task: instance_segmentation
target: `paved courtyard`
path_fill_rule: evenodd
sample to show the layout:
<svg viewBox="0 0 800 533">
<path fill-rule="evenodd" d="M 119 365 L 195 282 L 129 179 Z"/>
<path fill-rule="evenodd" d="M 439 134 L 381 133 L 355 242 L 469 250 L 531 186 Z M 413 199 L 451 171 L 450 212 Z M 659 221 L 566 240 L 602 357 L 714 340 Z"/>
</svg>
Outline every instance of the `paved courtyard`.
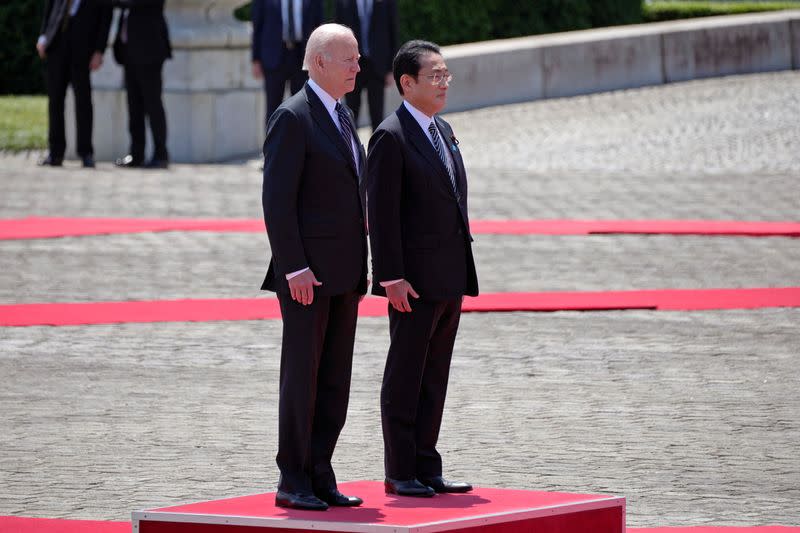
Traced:
<svg viewBox="0 0 800 533">
<path fill-rule="evenodd" d="M 800 524 L 800 308 L 693 312 L 647 311 L 469 314 L 462 319 L 440 445 L 448 476 L 487 486 L 618 494 L 628 497 L 628 526 Z M 126 520 L 135 509 L 274 490 L 276 479 L 277 382 L 280 340 L 280 321 L 0 328 L 0 515 Z M 472 218 L 800 220 L 800 71 L 708 80 L 449 114 L 469 170 Z M 269 254 L 266 235 L 169 232 L 0 242 L 0 303 L 257 296 Z M 800 286 L 800 239 L 673 236 L 478 236 L 474 245 L 483 292 L 517 291 Z M 105 162 L 89 173 L 69 162 L 64 170 L 35 167 L 36 154 L 0 155 L 0 217 L 47 216 L 179 217 L 261 217 L 258 160 L 221 165 L 175 165 L 167 171 L 120 171 Z M 383 478 L 378 396 L 389 331 L 385 317 L 359 320 L 349 417 L 334 459 L 340 481 Z"/>
</svg>

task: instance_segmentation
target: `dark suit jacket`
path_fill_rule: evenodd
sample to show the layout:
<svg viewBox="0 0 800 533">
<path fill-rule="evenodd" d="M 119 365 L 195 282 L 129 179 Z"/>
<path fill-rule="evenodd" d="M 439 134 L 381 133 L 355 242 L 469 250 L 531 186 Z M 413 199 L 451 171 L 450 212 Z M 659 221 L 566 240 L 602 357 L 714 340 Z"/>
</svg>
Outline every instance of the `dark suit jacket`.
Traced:
<svg viewBox="0 0 800 533">
<path fill-rule="evenodd" d="M 252 61 L 259 61 L 264 69 L 277 69 L 281 64 L 283 53 L 283 27 L 281 7 L 281 0 L 253 0 L 251 10 L 253 29 L 251 48 Z M 323 22 L 323 5 L 321 0 L 304 0 L 302 17 L 303 33 L 304 39 L 301 47 L 303 52 L 309 36 L 314 29 Z"/>
<path fill-rule="evenodd" d="M 106 50 L 112 14 L 112 9 L 95 0 L 82 0 L 77 12 L 69 22 L 73 28 L 71 45 L 89 60 L 94 51 L 102 53 Z M 67 0 L 46 0 L 44 14 L 40 34 L 46 36 L 48 47 L 53 43 L 61 29 L 63 20 L 67 13 Z"/>
<path fill-rule="evenodd" d="M 99 0 L 114 6 L 129 10 L 127 25 L 127 43 L 121 42 L 121 31 L 123 18 L 120 14 L 113 48 L 115 60 L 120 64 L 159 65 L 173 56 L 167 23 L 163 13 L 165 0 Z"/>
<path fill-rule="evenodd" d="M 364 206 L 363 175 L 366 165 L 364 150 L 360 148 L 361 176 L 357 171 L 342 136 L 319 98 L 306 83 L 303 89 L 282 103 L 269 120 L 264 149 L 265 159 L 262 198 L 265 219 L 272 255 L 262 289 L 289 293 L 286 274 L 310 267 L 322 285 L 314 290 L 319 295 L 335 295 L 353 291 L 366 293 L 367 251 Z"/>
<path fill-rule="evenodd" d="M 434 118 L 454 161 L 460 198 L 456 199 L 445 167 L 422 129 L 402 103 L 397 111 L 385 119 L 370 139 L 368 162 L 368 217 L 373 267 L 373 294 L 385 296 L 385 290 L 379 282 L 403 278 L 409 282 L 422 299 L 436 301 L 458 298 L 465 294 L 473 296 L 478 294 L 478 283 L 472 251 L 467 210 L 467 184 L 465 168 L 450 125 L 439 117 Z"/>
<path fill-rule="evenodd" d="M 392 62 L 397 49 L 398 21 L 396 0 L 374 0 L 371 18 L 369 37 L 369 56 L 376 71 L 375 73 L 382 76 L 392 71 Z M 359 43 L 359 50 L 362 55 L 366 55 L 364 51 L 361 33 L 361 27 L 356 0 L 336 0 L 336 21 L 352 29 Z"/>
</svg>

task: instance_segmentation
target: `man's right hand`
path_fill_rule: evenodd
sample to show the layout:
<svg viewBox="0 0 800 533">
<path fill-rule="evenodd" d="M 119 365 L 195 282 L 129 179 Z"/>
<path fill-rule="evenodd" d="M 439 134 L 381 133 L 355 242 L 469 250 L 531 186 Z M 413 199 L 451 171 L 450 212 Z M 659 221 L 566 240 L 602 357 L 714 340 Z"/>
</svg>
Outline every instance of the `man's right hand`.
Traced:
<svg viewBox="0 0 800 533">
<path fill-rule="evenodd" d="M 37 42 L 36 47 L 38 54 L 41 59 L 45 59 L 46 55 L 46 45 L 45 43 Z"/>
<path fill-rule="evenodd" d="M 412 310 L 407 296 L 411 295 L 414 299 L 419 298 L 419 296 L 410 284 L 405 279 L 398 282 L 385 287 L 385 289 L 389 300 L 392 306 L 399 312 L 411 312 Z"/>
<path fill-rule="evenodd" d="M 252 75 L 254 79 L 262 79 L 264 76 L 262 67 L 260 62 L 258 61 L 253 61 L 252 64 Z"/>
<path fill-rule="evenodd" d="M 316 278 L 313 272 L 309 269 L 300 274 L 291 278 L 288 282 L 292 298 L 299 303 L 303 305 L 309 305 L 313 302 L 314 296 L 314 287 L 323 285 Z"/>
<path fill-rule="evenodd" d="M 90 71 L 96 71 L 102 66 L 103 62 L 103 54 L 99 52 L 94 52 L 90 60 L 89 67 Z"/>
</svg>

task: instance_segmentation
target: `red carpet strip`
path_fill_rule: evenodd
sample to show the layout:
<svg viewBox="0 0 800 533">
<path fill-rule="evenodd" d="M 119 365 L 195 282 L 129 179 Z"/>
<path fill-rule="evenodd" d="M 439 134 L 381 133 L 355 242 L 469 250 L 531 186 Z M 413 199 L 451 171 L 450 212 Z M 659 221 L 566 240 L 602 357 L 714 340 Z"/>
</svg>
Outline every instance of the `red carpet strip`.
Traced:
<svg viewBox="0 0 800 533">
<path fill-rule="evenodd" d="M 773 236 L 800 237 L 800 223 L 788 222 L 767 222 L 688 220 L 475 220 L 470 223 L 472 232 L 478 234 L 505 234 L 512 235 L 535 234 L 558 235 L 619 234 L 658 234 L 691 235 L 744 236 Z"/>
<path fill-rule="evenodd" d="M 800 287 L 780 288 L 718 289 L 690 290 L 686 289 L 627 291 L 511 293 L 484 294 L 474 298 L 464 298 L 463 312 L 500 312 L 527 311 L 531 312 L 621 310 L 640 309 L 686 311 L 733 309 L 750 309 L 770 307 L 800 307 Z M 0 326 L 56 326 L 125 323 L 208 321 L 227 321 L 280 319 L 280 312 L 277 300 L 271 297 L 243 299 L 196 299 L 73 303 L 44 303 L 0 305 Z M 360 304 L 359 317 L 382 316 L 387 315 L 387 300 L 376 297 L 368 297 Z"/>
<path fill-rule="evenodd" d="M 800 532 L 800 527 L 782 526 L 733 527 L 698 526 L 696 527 L 670 527 L 648 528 L 626 528 L 627 531 L 633 533 L 795 533 Z"/>
<path fill-rule="evenodd" d="M 53 519 L 34 518 L 11 516 L 0 516 L 0 533 L 132 533 L 132 522 L 122 522 L 100 521 Z"/>
<path fill-rule="evenodd" d="M 264 220 L 250 219 L 128 219 L 118 218 L 75 218 L 29 217 L 22 219 L 0 219 L 0 240 L 54 238 L 72 236 L 177 231 L 242 232 L 264 232 Z"/>
<path fill-rule="evenodd" d="M 0 533 L 131 533 L 132 527 L 131 522 L 122 522 L 52 519 L 31 518 L 12 516 L 0 516 Z M 724 527 L 703 526 L 699 527 L 626 528 L 629 533 L 800 533 L 800 527 L 772 526 L 742 527 Z"/>
<path fill-rule="evenodd" d="M 759 222 L 695 220 L 472 220 L 471 229 L 474 234 L 495 234 L 518 235 L 532 234 L 551 235 L 629 234 L 703 235 L 764 237 L 769 236 L 800 237 L 800 222 Z M 260 233 L 264 231 L 263 219 L 150 219 L 29 217 L 21 219 L 0 219 L 0 240 L 51 238 L 91 235 L 175 231 L 248 232 Z"/>
</svg>

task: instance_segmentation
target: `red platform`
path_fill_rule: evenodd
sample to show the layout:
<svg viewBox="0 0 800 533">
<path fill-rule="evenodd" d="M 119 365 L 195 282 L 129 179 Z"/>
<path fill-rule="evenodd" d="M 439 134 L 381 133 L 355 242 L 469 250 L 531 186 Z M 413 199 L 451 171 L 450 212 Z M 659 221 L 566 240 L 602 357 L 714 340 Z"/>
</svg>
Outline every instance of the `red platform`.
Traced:
<svg viewBox="0 0 800 533">
<path fill-rule="evenodd" d="M 427 498 L 398 497 L 384 494 L 382 482 L 362 481 L 339 484 L 343 493 L 357 495 L 364 499 L 364 504 L 356 508 L 332 508 L 324 512 L 290 510 L 274 506 L 274 493 L 269 493 L 148 510 L 133 513 L 133 533 L 256 533 L 260 530 L 270 533 L 306 531 L 323 532 L 429 533 L 444 531 L 468 531 L 472 533 L 507 533 L 526 532 L 549 533 L 625 533 L 625 501 L 623 497 L 485 488 L 477 488 L 468 494 L 445 494 Z"/>
</svg>

